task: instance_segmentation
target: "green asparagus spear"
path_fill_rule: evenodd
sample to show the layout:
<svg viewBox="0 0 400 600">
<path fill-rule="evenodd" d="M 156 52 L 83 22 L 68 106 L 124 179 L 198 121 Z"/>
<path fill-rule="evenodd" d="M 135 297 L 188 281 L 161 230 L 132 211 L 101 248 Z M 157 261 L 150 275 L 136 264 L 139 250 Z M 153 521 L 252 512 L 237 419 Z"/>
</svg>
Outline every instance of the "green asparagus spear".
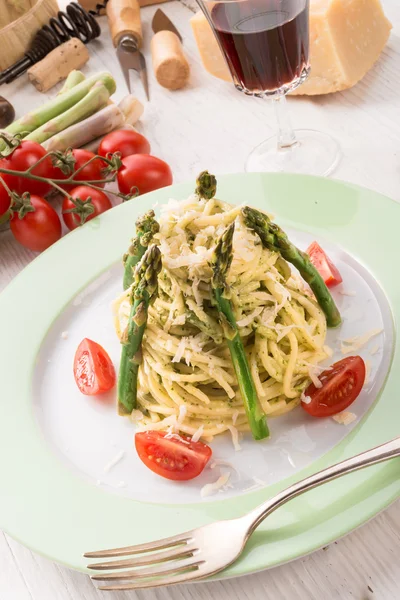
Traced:
<svg viewBox="0 0 400 600">
<path fill-rule="evenodd" d="M 196 186 L 195 193 L 200 197 L 208 200 L 214 197 L 217 189 L 217 184 L 215 176 L 208 173 L 208 171 L 201 172 L 196 181 Z"/>
<path fill-rule="evenodd" d="M 110 95 L 114 93 L 116 89 L 115 79 L 108 73 L 100 73 L 85 80 L 78 85 L 74 86 L 71 90 L 56 97 L 50 101 L 40 106 L 13 123 L 5 129 L 5 132 L 13 135 L 17 134 L 26 135 L 32 132 L 54 118 L 75 106 L 83 98 L 87 95 L 96 82 L 100 82 L 107 88 Z M 5 148 L 5 143 L 0 139 L 0 152 Z"/>
<path fill-rule="evenodd" d="M 145 252 L 147 247 L 152 243 L 154 234 L 158 233 L 159 229 L 159 225 L 155 218 L 155 214 L 153 210 L 150 210 L 136 221 L 136 236 L 132 241 L 131 245 L 125 255 L 123 260 L 125 269 L 124 271 L 123 286 L 124 290 L 129 288 L 133 281 L 134 269 L 136 265 L 141 259 Z"/>
<path fill-rule="evenodd" d="M 158 283 L 157 279 L 161 268 L 161 253 L 157 245 L 152 245 L 147 250 L 135 269 L 134 280 L 131 296 L 131 310 L 128 324 L 123 336 L 121 359 L 118 382 L 118 408 L 119 414 L 124 415 L 130 414 L 136 405 L 137 395 L 137 381 L 139 366 L 141 362 L 141 347 L 143 335 L 147 322 L 149 305 L 157 293 Z"/>
<path fill-rule="evenodd" d="M 65 93 L 72 89 L 72 88 L 76 86 L 86 79 L 85 75 L 82 72 L 78 70 L 75 70 L 71 71 L 66 79 L 64 84 L 60 91 L 59 91 L 57 95 L 60 95 Z"/>
<path fill-rule="evenodd" d="M 69 127 L 87 118 L 106 106 L 110 96 L 108 89 L 102 82 L 96 82 L 86 95 L 72 107 L 61 114 L 50 120 L 29 134 L 23 139 L 34 141 L 38 143 L 42 143 Z M 83 121 L 80 126 L 85 127 Z"/>
<path fill-rule="evenodd" d="M 308 255 L 300 250 L 290 242 L 286 234 L 278 225 L 274 223 L 263 213 L 255 209 L 248 207 L 243 207 L 242 213 L 246 226 L 255 231 L 259 236 L 263 245 L 270 250 L 277 252 L 288 262 L 294 265 L 298 270 L 303 279 L 307 282 L 314 294 L 318 303 L 325 314 L 328 327 L 337 327 L 341 322 L 341 316 L 327 287 L 321 276 L 310 260 Z"/>
<path fill-rule="evenodd" d="M 248 363 L 243 344 L 241 340 L 229 297 L 229 287 L 226 282 L 226 277 L 232 261 L 232 240 L 235 226 L 233 222 L 225 231 L 219 239 L 211 261 L 211 266 L 213 271 L 212 282 L 213 298 L 220 315 L 220 319 L 233 364 L 249 423 L 254 439 L 259 440 L 269 437 L 269 431 L 265 414 L 259 402 L 255 386 Z"/>
</svg>

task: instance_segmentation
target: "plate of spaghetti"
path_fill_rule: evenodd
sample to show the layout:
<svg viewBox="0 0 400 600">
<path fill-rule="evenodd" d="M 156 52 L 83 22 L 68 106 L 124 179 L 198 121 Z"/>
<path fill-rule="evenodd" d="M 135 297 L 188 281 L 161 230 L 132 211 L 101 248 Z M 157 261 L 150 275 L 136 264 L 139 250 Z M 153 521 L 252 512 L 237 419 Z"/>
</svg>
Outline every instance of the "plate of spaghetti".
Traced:
<svg viewBox="0 0 400 600">
<path fill-rule="evenodd" d="M 307 474 L 395 436 L 400 410 L 395 401 L 397 376 L 391 365 L 398 351 L 395 333 L 400 287 L 386 260 L 400 251 L 394 228 L 400 208 L 387 198 L 348 184 L 303 176 L 243 174 L 216 178 L 205 171 L 192 183 L 159 190 L 117 207 L 66 237 L 38 258 L 0 295 L 2 313 L 22 314 L 27 301 L 34 319 L 5 322 L 0 355 L 9 366 L 0 383 L 1 396 L 11 399 L 0 420 L 3 443 L 0 526 L 33 549 L 79 570 L 87 568 L 82 554 L 91 548 L 124 546 L 157 539 L 218 519 L 237 516 Z M 329 498 L 321 488 L 281 509 L 261 526 L 243 557 L 220 576 L 235 576 L 284 562 L 320 547 L 368 519 L 400 494 L 395 463 L 354 474 L 331 485 Z M 374 214 L 374 247 L 369 242 L 370 214 Z M 24 503 L 29 488 L 30 504 Z"/>
</svg>

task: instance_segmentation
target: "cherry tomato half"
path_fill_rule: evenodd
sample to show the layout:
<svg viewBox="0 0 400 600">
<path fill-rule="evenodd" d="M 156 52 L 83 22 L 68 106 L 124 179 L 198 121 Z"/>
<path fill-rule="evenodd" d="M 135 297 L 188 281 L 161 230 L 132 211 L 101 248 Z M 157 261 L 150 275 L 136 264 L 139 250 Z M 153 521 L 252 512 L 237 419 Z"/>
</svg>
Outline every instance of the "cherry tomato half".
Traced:
<svg viewBox="0 0 400 600">
<path fill-rule="evenodd" d="M 114 387 L 116 380 L 115 370 L 111 359 L 101 345 L 85 337 L 79 345 L 75 355 L 73 368 L 75 380 L 81 392 L 86 395 L 94 395 L 103 393 L 108 391 Z"/>
<path fill-rule="evenodd" d="M 117 179 L 120 192 L 126 195 L 130 194 L 132 188 L 136 187 L 141 195 L 172 184 L 173 178 L 170 167 L 165 162 L 158 158 L 145 154 L 138 154 L 126 157 L 122 161 L 122 166 L 118 173 Z"/>
<path fill-rule="evenodd" d="M 135 444 L 139 457 L 146 466 L 158 475 L 171 480 L 189 480 L 198 476 L 203 470 L 212 455 L 212 451 L 209 446 L 201 442 L 191 442 L 190 438 L 182 437 L 182 440 L 166 437 L 165 432 L 153 431 L 148 431 L 135 434 Z"/>
<path fill-rule="evenodd" d="M 309 256 L 312 263 L 318 271 L 324 280 L 325 283 L 329 288 L 342 282 L 342 278 L 339 271 L 325 252 L 315 240 L 308 248 L 306 252 Z"/>
<path fill-rule="evenodd" d="M 52 206 L 42 197 L 35 195 L 31 195 L 30 200 L 33 207 L 34 211 L 26 213 L 24 217 L 20 218 L 17 213 L 13 214 L 10 224 L 11 231 L 15 238 L 20 244 L 29 249 L 35 251 L 43 251 L 61 238 L 62 229 L 61 228 L 61 222 L 58 215 Z"/>
<path fill-rule="evenodd" d="M 305 396 L 312 400 L 308 403 L 302 402 L 303 409 L 311 415 L 315 417 L 326 417 L 334 415 L 346 409 L 358 396 L 364 384 L 366 373 L 365 363 L 360 356 L 352 356 L 343 359 L 333 364 L 331 369 L 323 371 L 319 378 L 322 384 L 322 388 L 316 388 L 314 384 L 310 384 L 305 392 Z"/>
<path fill-rule="evenodd" d="M 146 138 L 138 132 L 130 130 L 118 130 L 110 133 L 104 137 L 99 146 L 98 154 L 105 157 L 109 154 L 117 152 L 121 153 L 121 158 L 132 155 L 139 154 L 149 154 L 151 150 L 150 144 Z"/>
</svg>

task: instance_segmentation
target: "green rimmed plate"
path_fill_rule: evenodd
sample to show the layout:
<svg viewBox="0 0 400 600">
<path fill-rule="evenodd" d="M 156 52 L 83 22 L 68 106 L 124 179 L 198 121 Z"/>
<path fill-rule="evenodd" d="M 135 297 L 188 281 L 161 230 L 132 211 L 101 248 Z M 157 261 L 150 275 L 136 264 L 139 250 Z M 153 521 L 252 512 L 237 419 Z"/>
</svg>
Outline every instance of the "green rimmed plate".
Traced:
<svg viewBox="0 0 400 600">
<path fill-rule="evenodd" d="M 330 421 L 310 424 L 297 410 L 282 425 L 272 423 L 273 439 L 261 447 L 245 439 L 242 453 L 234 453 L 228 441 L 217 442 L 213 453 L 238 465 L 242 480 L 234 481 L 234 488 L 202 501 L 198 491 L 205 480 L 184 488 L 154 478 L 137 462 L 132 445 L 132 426 L 114 415 L 113 406 L 79 397 L 73 385 L 70 365 L 79 337 L 92 336 L 112 349 L 115 360 L 118 346 L 112 339 L 112 324 L 108 303 L 118 290 L 121 272 L 117 265 L 131 235 L 136 215 L 171 198 L 182 199 L 192 191 L 193 183 L 165 189 L 120 206 L 66 237 L 34 261 L 0 296 L 0 309 L 3 319 L 0 345 L 1 383 L 0 526 L 8 533 L 37 552 L 76 569 L 84 570 L 87 562 L 81 557 L 85 551 L 133 544 L 165 537 L 218 519 L 239 516 L 284 487 L 311 472 L 397 436 L 400 411 L 397 400 L 398 376 L 393 367 L 384 383 L 392 357 L 396 365 L 399 348 L 394 339 L 390 308 L 397 323 L 400 307 L 400 285 L 391 267 L 400 250 L 397 227 L 400 217 L 400 206 L 381 195 L 349 184 L 302 176 L 242 174 L 220 177 L 218 196 L 233 203 L 247 202 L 268 209 L 303 244 L 314 238 L 322 240 L 345 274 L 343 294 L 336 297 L 344 313 L 347 333 L 358 335 L 375 327 L 384 330 L 365 351 L 370 353 L 371 380 L 360 403 L 354 406 L 359 419 L 348 429 Z M 400 495 L 399 462 L 393 461 L 349 476 L 292 501 L 264 522 L 252 537 L 242 558 L 221 575 L 226 576 L 245 574 L 301 556 L 332 541 L 370 518 Z M 259 488 L 249 490 L 252 478 Z M 344 338 L 345 331 L 330 335 Z M 244 480 L 247 465 L 251 478 Z M 286 463 L 281 457 L 289 453 Z"/>
</svg>

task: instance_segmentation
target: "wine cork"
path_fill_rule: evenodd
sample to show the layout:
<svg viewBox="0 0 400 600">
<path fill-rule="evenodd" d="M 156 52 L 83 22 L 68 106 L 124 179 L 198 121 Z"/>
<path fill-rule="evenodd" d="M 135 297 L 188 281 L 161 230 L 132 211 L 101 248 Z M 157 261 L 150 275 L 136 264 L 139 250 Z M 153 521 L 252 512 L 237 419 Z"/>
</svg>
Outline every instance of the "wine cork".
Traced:
<svg viewBox="0 0 400 600">
<path fill-rule="evenodd" d="M 38 91 L 45 92 L 61 81 L 67 78 L 70 72 L 83 66 L 89 59 L 89 54 L 85 45 L 77 38 L 72 38 L 53 50 L 43 59 L 28 69 L 28 78 Z"/>
<path fill-rule="evenodd" d="M 157 80 L 160 85 L 171 90 L 176 90 L 185 86 L 188 81 L 190 74 L 190 69 L 189 64 L 183 52 L 181 43 L 177 35 L 170 31 L 165 30 L 159 32 L 154 35 L 151 41 L 151 49 L 154 72 Z"/>
</svg>

